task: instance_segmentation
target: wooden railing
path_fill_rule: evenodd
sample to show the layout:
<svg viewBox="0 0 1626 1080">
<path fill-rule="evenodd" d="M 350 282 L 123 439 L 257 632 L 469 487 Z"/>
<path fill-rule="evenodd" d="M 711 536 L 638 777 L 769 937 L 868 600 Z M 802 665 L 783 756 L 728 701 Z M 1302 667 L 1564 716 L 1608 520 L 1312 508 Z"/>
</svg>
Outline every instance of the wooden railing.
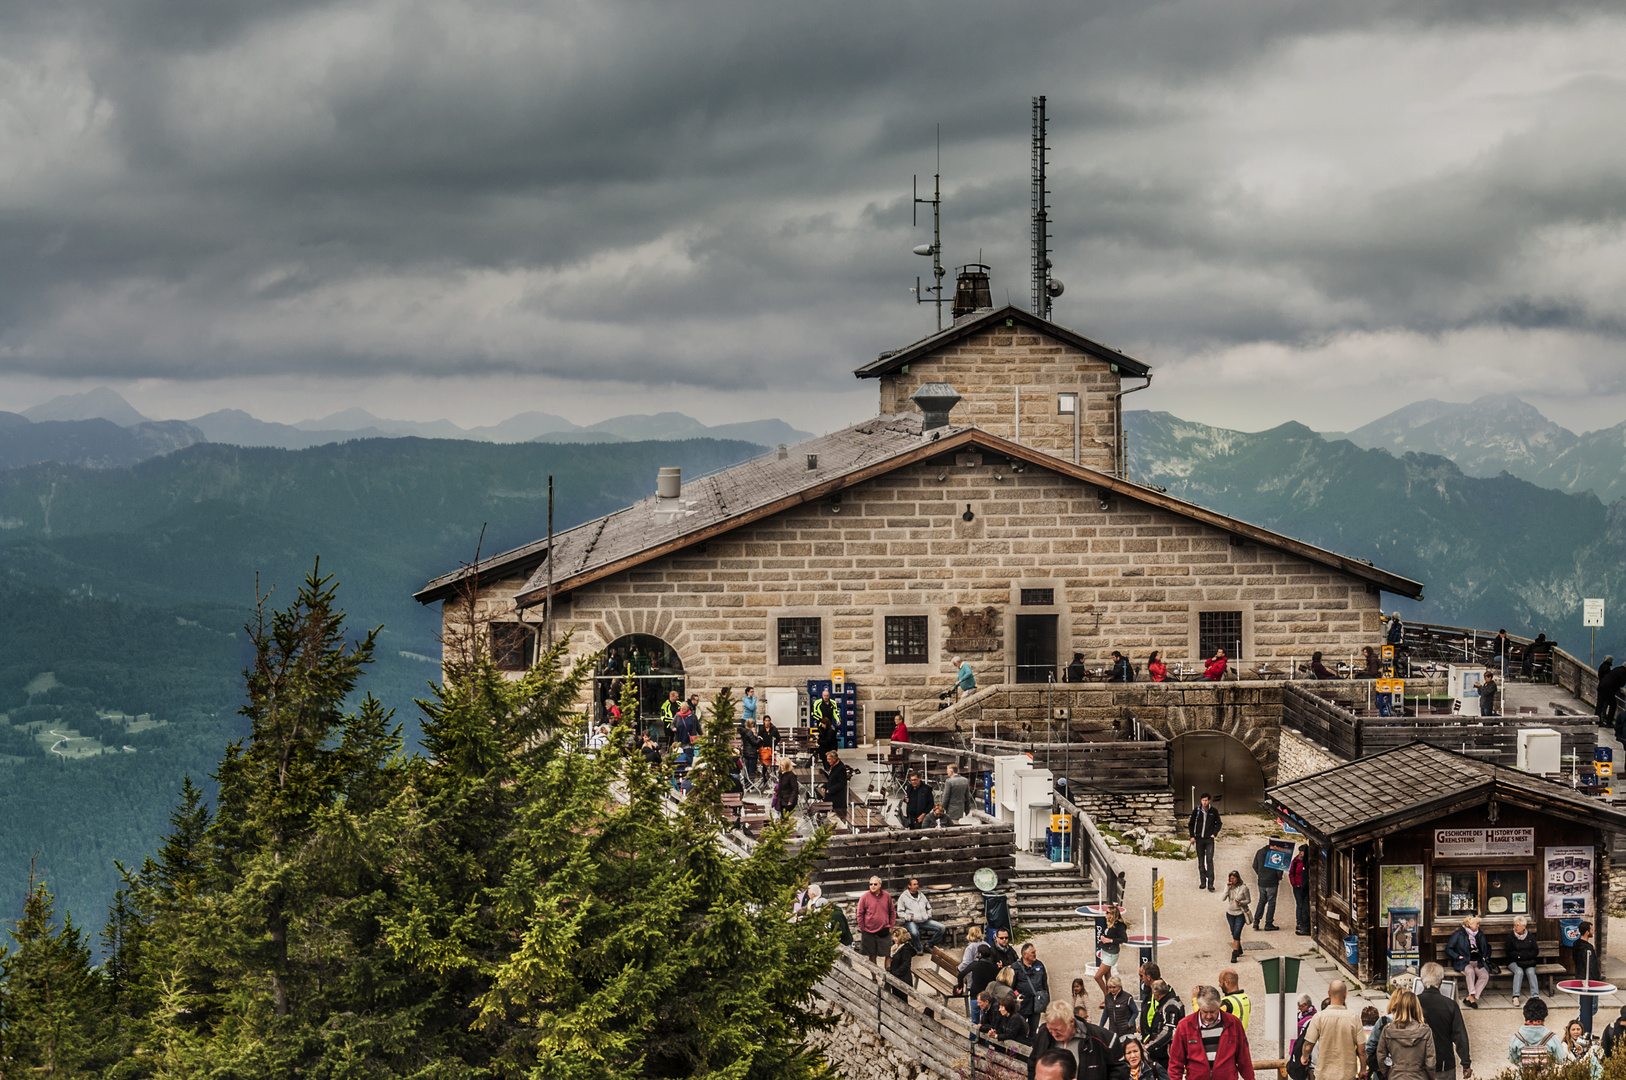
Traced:
<svg viewBox="0 0 1626 1080">
<path fill-rule="evenodd" d="M 1293 685 L 1284 690 L 1282 723 L 1348 761 L 1374 754 L 1419 740 L 1511 767 L 1516 761 L 1518 729 L 1530 726 L 1550 727 L 1560 732 L 1562 753 L 1590 761 L 1598 737 L 1591 717 L 1521 714 L 1490 718 L 1456 715 L 1387 717 L 1358 715 L 1336 701 L 1328 700 L 1306 688 Z"/>
<path fill-rule="evenodd" d="M 972 1041 L 977 1031 L 955 1003 L 938 1001 L 923 996 L 850 948 L 842 948 L 829 972 L 814 985 L 819 996 L 837 1006 L 855 1022 L 916 1059 L 926 1069 L 945 1080 L 960 1080 L 965 1077 L 1004 1077 L 1003 1068 L 1014 1066 L 1025 1079 L 1027 1047 L 1019 1043 L 999 1043 L 991 1047 L 982 1040 Z"/>
<path fill-rule="evenodd" d="M 1097 886 L 1099 902 L 1121 904 L 1126 893 L 1126 871 L 1088 814 L 1061 796 L 1056 796 L 1057 801 L 1065 813 L 1072 815 L 1077 829 L 1082 833 L 1082 842 L 1078 844 L 1081 874 Z"/>
<path fill-rule="evenodd" d="M 1036 766 L 1048 769 L 1057 776 L 1065 776 L 1076 788 L 1106 792 L 1136 792 L 1169 788 L 1169 744 L 1149 728 L 1142 727 L 1143 737 L 1137 741 L 1113 741 L 1109 739 L 1092 739 L 1061 743 L 1021 743 L 1002 740 L 978 739 L 973 742 L 973 749 L 995 755 L 1025 753 L 1032 757 Z"/>
</svg>

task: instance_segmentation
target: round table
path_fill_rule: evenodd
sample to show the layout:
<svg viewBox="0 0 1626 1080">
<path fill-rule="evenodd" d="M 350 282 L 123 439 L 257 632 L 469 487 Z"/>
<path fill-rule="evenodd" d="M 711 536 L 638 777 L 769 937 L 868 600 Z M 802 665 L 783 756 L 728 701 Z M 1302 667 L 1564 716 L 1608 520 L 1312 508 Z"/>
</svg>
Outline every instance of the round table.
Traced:
<svg viewBox="0 0 1626 1080">
<path fill-rule="evenodd" d="M 1601 997 L 1615 992 L 1617 987 L 1607 982 L 1596 980 L 1583 980 L 1575 979 L 1559 981 L 1556 985 L 1559 991 L 1578 996 L 1592 996 Z"/>
<path fill-rule="evenodd" d="M 1138 948 L 1140 956 L 1140 962 L 1143 964 L 1152 962 L 1154 945 L 1159 948 L 1166 946 L 1172 942 L 1172 938 L 1168 936 L 1158 935 L 1155 939 L 1148 935 L 1129 936 L 1125 941 L 1126 946 Z"/>
</svg>

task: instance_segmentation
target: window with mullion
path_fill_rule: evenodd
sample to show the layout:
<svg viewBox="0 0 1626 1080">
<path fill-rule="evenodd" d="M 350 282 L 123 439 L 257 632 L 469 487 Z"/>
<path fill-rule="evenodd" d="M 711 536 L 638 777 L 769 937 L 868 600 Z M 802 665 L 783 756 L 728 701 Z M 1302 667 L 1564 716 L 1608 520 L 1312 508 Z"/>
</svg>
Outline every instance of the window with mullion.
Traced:
<svg viewBox="0 0 1626 1080">
<path fill-rule="evenodd" d="M 905 615 L 901 616 L 887 616 L 885 620 L 885 659 L 888 664 L 922 664 L 928 662 L 928 618 L 923 615 Z"/>
</svg>

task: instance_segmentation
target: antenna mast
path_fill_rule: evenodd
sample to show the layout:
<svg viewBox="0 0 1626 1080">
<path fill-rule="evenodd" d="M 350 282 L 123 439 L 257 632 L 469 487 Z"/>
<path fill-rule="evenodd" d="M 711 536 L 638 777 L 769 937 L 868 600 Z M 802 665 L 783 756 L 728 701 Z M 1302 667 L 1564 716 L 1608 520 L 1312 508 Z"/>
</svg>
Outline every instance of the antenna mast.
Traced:
<svg viewBox="0 0 1626 1080">
<path fill-rule="evenodd" d="M 1052 299 L 1062 290 L 1052 287 L 1048 207 L 1047 169 L 1046 96 L 1040 95 L 1032 99 L 1032 145 L 1031 152 L 1032 196 L 1032 312 L 1047 320 L 1051 319 Z"/>
<path fill-rule="evenodd" d="M 941 260 L 942 249 L 940 231 L 941 188 L 940 181 L 940 124 L 937 128 L 937 170 L 934 174 L 934 191 L 931 199 L 921 199 L 918 194 L 918 173 L 915 178 L 913 199 L 912 224 L 918 227 L 918 205 L 931 204 L 933 213 L 933 242 L 929 245 L 918 245 L 913 250 L 916 255 L 933 257 L 934 286 L 922 287 L 920 278 L 917 274 L 917 284 L 914 290 L 918 303 L 935 303 L 937 310 L 937 329 L 942 330 L 942 317 L 944 298 L 943 280 L 947 272 Z M 934 295 L 928 300 L 927 293 Z"/>
</svg>

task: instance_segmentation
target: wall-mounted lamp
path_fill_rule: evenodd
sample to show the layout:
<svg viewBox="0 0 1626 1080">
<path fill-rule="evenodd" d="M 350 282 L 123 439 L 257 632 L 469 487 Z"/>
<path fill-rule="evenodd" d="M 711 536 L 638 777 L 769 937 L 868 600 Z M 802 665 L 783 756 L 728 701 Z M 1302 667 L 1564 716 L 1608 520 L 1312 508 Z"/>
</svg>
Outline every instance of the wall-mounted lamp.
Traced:
<svg viewBox="0 0 1626 1080">
<path fill-rule="evenodd" d="M 841 513 L 842 496 L 839 492 L 831 496 L 830 500 L 832 513 L 837 514 Z"/>
<path fill-rule="evenodd" d="M 946 482 L 947 476 L 946 472 L 939 472 L 936 478 L 939 483 Z"/>
<path fill-rule="evenodd" d="M 973 521 L 975 516 L 972 510 L 971 504 L 967 504 L 966 510 L 964 512 L 961 516 L 963 521 L 968 522 Z"/>
</svg>

